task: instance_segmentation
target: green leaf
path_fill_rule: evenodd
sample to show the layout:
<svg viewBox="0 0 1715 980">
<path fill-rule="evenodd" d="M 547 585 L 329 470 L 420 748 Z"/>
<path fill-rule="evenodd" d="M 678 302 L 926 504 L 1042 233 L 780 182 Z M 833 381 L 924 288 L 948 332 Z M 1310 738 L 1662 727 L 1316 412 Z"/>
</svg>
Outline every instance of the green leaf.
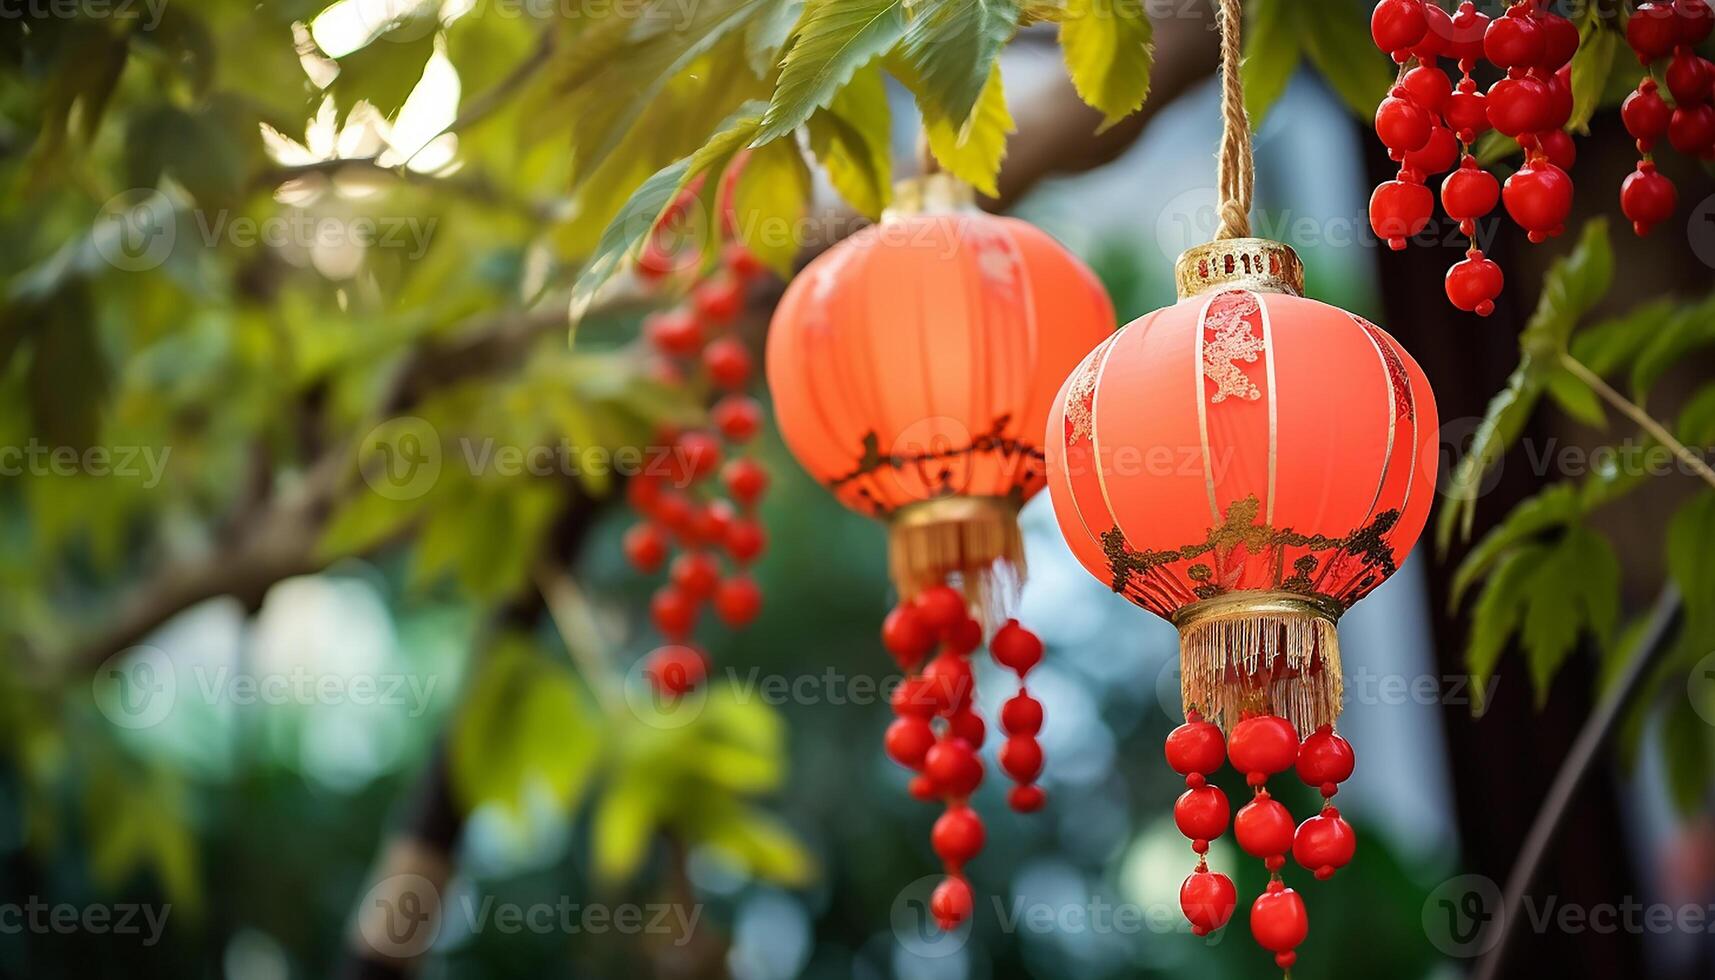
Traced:
<svg viewBox="0 0 1715 980">
<path fill-rule="evenodd" d="M 1142 5 L 1134 0 L 1067 0 L 1060 24 L 1059 37 L 1064 60 L 1074 86 L 1083 101 L 1105 114 L 1098 132 L 1104 131 L 1140 107 L 1148 95 L 1153 58 L 1152 25 Z"/>
<path fill-rule="evenodd" d="M 1715 612 L 1715 547 L 1710 546 L 1715 540 L 1715 493 L 1701 492 L 1675 513 L 1667 529 L 1667 562 L 1669 574 L 1681 592 L 1688 615 L 1707 615 Z"/>
<path fill-rule="evenodd" d="M 839 90 L 865 65 L 890 48 L 905 34 L 904 0 L 808 0 L 794 39 L 781 65 L 781 74 L 757 135 L 759 144 L 775 140 L 809 120 L 816 109 L 830 106 Z"/>
<path fill-rule="evenodd" d="M 326 90 L 336 98 L 342 123 L 359 101 L 368 101 L 385 117 L 393 117 L 422 77 L 424 68 L 435 48 L 438 9 L 425 6 L 363 47 L 338 59 L 339 72 Z"/>
<path fill-rule="evenodd" d="M 1557 368 L 1549 373 L 1545 382 L 1546 390 L 1552 400 L 1564 411 L 1578 421 L 1593 428 L 1606 428 L 1606 414 L 1600 397 L 1578 377 L 1563 369 Z"/>
<path fill-rule="evenodd" d="M 1492 130 L 1480 136 L 1473 149 L 1473 154 L 1483 167 L 1493 167 L 1503 161 L 1519 155 L 1522 151 L 1520 144 L 1514 139 L 1496 131 Z"/>
<path fill-rule="evenodd" d="M 1466 652 L 1466 664 L 1472 675 L 1472 689 L 1476 694 L 1473 705 L 1474 712 L 1480 716 L 1485 708 L 1482 695 L 1503 651 L 1522 618 L 1531 580 L 1549 552 L 1545 546 L 1531 545 L 1508 552 L 1486 581 L 1475 607 Z"/>
<path fill-rule="evenodd" d="M 893 55 L 911 67 L 917 103 L 925 116 L 950 125 L 960 133 L 977 112 L 979 98 L 988 100 L 998 53 L 1016 30 L 1019 14 L 1016 0 L 943 0 L 932 4 L 920 4 L 908 9 L 908 23 Z"/>
<path fill-rule="evenodd" d="M 744 35 L 744 46 L 746 59 L 752 71 L 759 77 L 770 77 L 775 69 L 780 53 L 803 10 L 805 0 L 766 0 L 764 7 L 749 24 Z"/>
<path fill-rule="evenodd" d="M 1268 113 L 1286 90 L 1300 63 L 1303 54 L 1295 10 L 1295 0 L 1254 0 L 1249 9 L 1250 23 L 1246 25 L 1241 73 L 1244 81 L 1247 113 L 1252 129 L 1260 129 Z"/>
<path fill-rule="evenodd" d="M 1471 549 L 1459 566 L 1452 580 L 1450 606 L 1456 610 L 1461 604 L 1468 589 L 1490 571 L 1515 547 L 1528 542 L 1547 531 L 1562 528 L 1579 518 L 1583 511 L 1574 485 L 1564 483 L 1555 485 L 1521 502 L 1492 530 Z"/>
<path fill-rule="evenodd" d="M 812 191 L 811 176 L 796 143 L 790 140 L 780 140 L 752 150 L 739 173 L 733 196 L 733 226 L 736 237 L 753 255 L 783 278 L 790 278 L 800 245 L 802 219 L 808 207 Z"/>
<path fill-rule="evenodd" d="M 1642 404 L 1657 381 L 1671 368 L 1682 363 L 1687 354 L 1715 344 L 1715 293 L 1698 303 L 1682 309 L 1652 338 L 1633 363 L 1631 385 L 1637 401 Z"/>
<path fill-rule="evenodd" d="M 859 213 L 878 220 L 891 195 L 891 119 L 883 74 L 874 63 L 858 71 L 827 108 L 818 110 L 808 121 L 808 143 L 838 194 Z"/>
<path fill-rule="evenodd" d="M 1589 135 L 1589 121 L 1600 105 L 1608 78 L 1613 68 L 1618 42 L 1618 33 L 1605 28 L 1598 19 L 1587 29 L 1571 64 L 1571 88 L 1574 110 L 1565 129 L 1581 135 Z"/>
<path fill-rule="evenodd" d="M 1662 721 L 1659 741 L 1671 799 L 1681 815 L 1691 817 L 1704 811 L 1711 769 L 1715 767 L 1709 744 L 1709 726 L 1688 697 L 1679 697 L 1671 699 L 1671 705 Z"/>
<path fill-rule="evenodd" d="M 784 824 L 770 814 L 751 808 L 735 808 L 730 813 L 720 809 L 714 812 L 700 835 L 702 842 L 742 866 L 755 876 L 788 887 L 803 886 L 815 877 L 816 862 L 803 845 Z"/>
<path fill-rule="evenodd" d="M 1369 31 L 1367 9 L 1358 4 L 1343 1 L 1339 3 L 1320 5 L 1312 21 L 1301 25 L 1301 39 L 1311 61 L 1329 84 L 1353 112 L 1364 118 L 1370 118 L 1395 81 L 1396 71 L 1390 60 L 1375 50 Z"/>
<path fill-rule="evenodd" d="M 1587 223 L 1574 250 L 1556 261 L 1547 273 L 1538 305 L 1520 338 L 1521 350 L 1543 367 L 1554 365 L 1567 344 L 1576 323 L 1605 296 L 1612 282 L 1614 260 L 1606 219 L 1598 218 Z"/>
<path fill-rule="evenodd" d="M 546 662 L 523 636 L 507 635 L 498 639 L 483 657 L 469 696 L 456 718 L 450 747 L 449 768 L 455 797 L 467 811 L 489 802 L 517 811 L 523 807 L 531 790 L 542 789 L 556 805 L 569 812 L 580 801 L 599 760 L 600 738 L 587 703 L 568 672 Z"/>
<path fill-rule="evenodd" d="M 1681 442 L 1691 447 L 1707 447 L 1715 445 L 1715 386 L 1706 386 L 1694 394 L 1681 411 L 1675 433 Z"/>
<path fill-rule="evenodd" d="M 1486 491 L 1484 482 L 1490 470 L 1517 438 L 1542 395 L 1542 383 L 1526 358 L 1508 379 L 1507 385 L 1490 400 L 1484 418 L 1472 435 L 1471 445 L 1455 467 L 1438 520 L 1436 535 L 1437 548 L 1444 553 L 1451 544 L 1456 529 L 1462 539 L 1470 535 L 1477 502 Z"/>
<path fill-rule="evenodd" d="M 1539 706 L 1544 703 L 1556 674 L 1574 648 L 1581 632 L 1586 628 L 1604 648 L 1610 642 L 1619 611 L 1619 563 L 1606 539 L 1581 525 L 1570 528 L 1537 569 L 1531 581 L 1529 604 L 1521 630 L 1521 638 L 1527 654 Z"/>
<path fill-rule="evenodd" d="M 925 113 L 926 131 L 931 152 L 942 168 L 990 197 L 998 196 L 998 173 L 1006 151 L 1007 135 L 1014 131 L 1014 122 L 1008 110 L 999 65 L 995 63 L 976 109 L 963 129 L 949 119 L 935 114 L 934 108 L 923 103 L 919 96 L 919 106 Z M 893 65 L 892 70 L 916 93 L 915 78 L 909 75 L 909 66 Z"/>
<path fill-rule="evenodd" d="M 1663 332 L 1679 312 L 1674 300 L 1664 297 L 1634 308 L 1625 314 L 1577 330 L 1569 346 L 1574 358 L 1598 375 L 1606 376 L 1630 364 L 1647 345 Z"/>
<path fill-rule="evenodd" d="M 606 885 L 622 882 L 633 876 L 647 854 L 649 843 L 659 822 L 663 803 L 656 774 L 642 767 L 628 766 L 619 769 L 613 782 L 601 793 L 592 818 L 591 843 L 595 874 Z"/>
</svg>

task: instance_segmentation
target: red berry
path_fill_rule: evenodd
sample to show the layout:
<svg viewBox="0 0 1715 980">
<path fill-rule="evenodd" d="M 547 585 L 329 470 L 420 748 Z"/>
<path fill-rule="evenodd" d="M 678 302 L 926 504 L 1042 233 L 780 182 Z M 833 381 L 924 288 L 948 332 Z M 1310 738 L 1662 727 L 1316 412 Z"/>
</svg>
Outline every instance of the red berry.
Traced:
<svg viewBox="0 0 1715 980">
<path fill-rule="evenodd" d="M 937 820 L 932 828 L 931 843 L 936 853 L 951 869 L 956 870 L 979 853 L 985 841 L 985 832 L 980 817 L 968 806 L 956 805 L 949 808 Z"/>
<path fill-rule="evenodd" d="M 695 483 L 714 471 L 720 464 L 722 452 L 719 440 L 710 433 L 694 430 L 679 434 L 674 449 L 674 462 L 675 476 L 685 484 Z"/>
<path fill-rule="evenodd" d="M 1491 128 L 1488 116 L 1487 97 L 1472 84 L 1468 90 L 1464 84 L 1452 95 L 1446 104 L 1445 113 L 1446 122 L 1462 142 L 1470 144 Z"/>
<path fill-rule="evenodd" d="M 1002 727 L 1009 735 L 1036 735 L 1040 731 L 1043 720 L 1043 709 L 1042 704 L 1023 690 L 1003 703 L 1001 714 Z"/>
<path fill-rule="evenodd" d="M 769 481 L 767 472 L 756 460 L 749 458 L 737 458 L 728 462 L 722 470 L 722 479 L 729 495 L 742 506 L 752 506 L 760 500 L 766 491 Z"/>
<path fill-rule="evenodd" d="M 1710 36 L 1711 30 L 1715 25 L 1715 17 L 1707 0 L 1675 0 L 1674 7 L 1680 45 L 1694 46 L 1699 44 Z"/>
<path fill-rule="evenodd" d="M 961 739 L 943 738 L 935 743 L 928 751 L 925 760 L 925 772 L 935 783 L 939 792 L 954 798 L 964 798 L 976 789 L 983 777 L 983 768 L 972 747 Z"/>
<path fill-rule="evenodd" d="M 1452 34 L 1446 55 L 1462 62 L 1474 62 L 1485 57 L 1484 42 L 1491 19 L 1488 15 L 1476 10 L 1474 3 L 1466 2 L 1461 5 L 1458 11 L 1452 18 Z"/>
<path fill-rule="evenodd" d="M 909 717 L 899 717 L 889 725 L 884 738 L 885 749 L 889 757 L 899 764 L 909 769 L 918 770 L 923 768 L 927 754 L 936 743 L 936 737 L 927 718 Z"/>
<path fill-rule="evenodd" d="M 1250 915 L 1250 925 L 1254 937 L 1262 947 L 1277 954 L 1288 954 L 1304 941 L 1308 931 L 1307 914 L 1302 900 L 1296 892 L 1275 881 L 1254 901 Z"/>
<path fill-rule="evenodd" d="M 714 606 L 719 617 L 729 628 L 742 628 L 752 623 L 760 612 L 762 604 L 762 594 L 758 585 L 750 577 L 741 575 L 724 580 L 718 587 L 714 597 Z"/>
<path fill-rule="evenodd" d="M 1499 181 L 1490 173 L 1478 165 L 1475 156 L 1467 156 L 1461 166 L 1443 181 L 1441 192 L 1442 205 L 1449 217 L 1456 221 L 1474 220 L 1488 214 L 1499 202 L 1501 190 Z"/>
<path fill-rule="evenodd" d="M 1019 625 L 1016 620 L 1010 620 L 995 633 L 990 645 L 991 654 L 996 663 L 1015 671 L 1021 678 L 1039 663 L 1043 654 L 1043 644 L 1035 634 Z"/>
<path fill-rule="evenodd" d="M 681 645 L 669 645 L 658 648 L 649 654 L 644 665 L 644 673 L 657 692 L 670 697 L 678 697 L 693 689 L 705 679 L 707 667 L 703 657 L 697 650 Z"/>
<path fill-rule="evenodd" d="M 1396 87 L 1393 93 L 1378 106 L 1375 117 L 1375 129 L 1382 142 L 1398 157 L 1423 148 L 1429 140 L 1433 121 L 1428 111 L 1406 97 L 1405 89 Z"/>
<path fill-rule="evenodd" d="M 743 343 L 732 337 L 723 337 L 713 341 L 703 350 L 703 361 L 710 377 L 717 386 L 731 390 L 740 389 L 746 385 L 752 373 L 752 358 Z"/>
<path fill-rule="evenodd" d="M 1369 210 L 1372 228 L 1378 237 L 1388 242 L 1389 246 L 1396 251 L 1406 248 L 1408 239 L 1421 232 L 1433 215 L 1433 194 L 1421 184 L 1394 180 L 1381 183 L 1373 193 Z"/>
<path fill-rule="evenodd" d="M 940 928 L 947 931 L 953 930 L 970 917 L 973 905 L 972 893 L 969 885 L 962 877 L 949 876 L 936 887 L 930 899 L 930 911 Z"/>
<path fill-rule="evenodd" d="M 1321 813 L 1306 820 L 1297 829 L 1292 848 L 1293 857 L 1300 865 L 1313 872 L 1318 879 L 1326 880 L 1338 869 L 1350 862 L 1355 854 L 1356 839 L 1350 825 L 1330 806 Z"/>
<path fill-rule="evenodd" d="M 692 534 L 700 545 L 719 546 L 724 544 L 732 523 L 736 518 L 736 513 L 730 504 L 723 500 L 715 500 L 697 510 L 692 523 Z"/>
<path fill-rule="evenodd" d="M 1412 53 L 1422 64 L 1433 66 L 1437 58 L 1449 53 L 1454 32 L 1453 24 L 1451 15 L 1435 3 L 1429 3 L 1422 6 L 1426 19 L 1426 29 L 1423 39 L 1414 48 Z"/>
<path fill-rule="evenodd" d="M 952 737 L 964 740 L 974 748 L 981 748 L 986 738 L 986 726 L 981 717 L 967 707 L 949 715 L 947 731 Z"/>
<path fill-rule="evenodd" d="M 982 644 L 983 632 L 981 624 L 973 618 L 967 617 L 945 633 L 945 640 L 947 648 L 950 652 L 962 656 L 970 654 Z"/>
<path fill-rule="evenodd" d="M 714 592 L 720 580 L 719 567 L 713 558 L 702 552 L 687 552 L 674 560 L 669 572 L 670 581 L 682 592 L 694 599 L 706 598 Z"/>
<path fill-rule="evenodd" d="M 1685 106 L 1702 104 L 1709 99 L 1712 85 L 1715 85 L 1715 67 L 1687 47 L 1681 47 L 1674 55 L 1665 73 L 1668 88 L 1678 105 Z"/>
<path fill-rule="evenodd" d="M 919 775 L 912 778 L 908 784 L 908 791 L 913 798 L 922 801 L 935 800 L 940 796 L 933 780 L 926 775 Z"/>
<path fill-rule="evenodd" d="M 1291 849 L 1295 827 L 1293 819 L 1283 804 L 1264 793 L 1259 795 L 1240 809 L 1233 820 L 1234 835 L 1243 850 L 1254 857 L 1266 858 L 1285 854 Z"/>
<path fill-rule="evenodd" d="M 684 495 L 676 492 L 663 492 L 654 502 L 650 509 L 650 514 L 656 521 L 684 542 L 695 543 L 699 512 Z"/>
<path fill-rule="evenodd" d="M 883 622 L 881 634 L 883 645 L 903 670 L 912 670 L 934 649 L 935 638 L 927 628 L 916 608 L 909 604 L 902 604 L 890 612 Z"/>
<path fill-rule="evenodd" d="M 650 574 L 658 570 L 666 558 L 668 549 L 667 533 L 653 524 L 641 523 L 628 528 L 624 535 L 622 544 L 624 552 L 630 564 L 640 572 Z"/>
<path fill-rule="evenodd" d="M 1032 784 L 1015 786 L 1009 793 L 1008 801 L 1009 805 L 1014 811 L 1022 813 L 1033 813 L 1041 809 L 1046 804 L 1046 795 L 1040 786 Z"/>
<path fill-rule="evenodd" d="M 1646 65 L 1650 62 L 1669 53 L 1679 42 L 1679 26 L 1671 4 L 1659 2 L 1646 2 L 1638 5 L 1627 22 L 1626 29 L 1628 43 L 1639 58 L 1640 62 Z"/>
<path fill-rule="evenodd" d="M 1023 783 L 1031 782 L 1041 773 L 1044 761 L 1043 752 L 1039 743 L 1033 735 L 1012 735 L 1003 743 L 999 753 L 999 760 L 1002 767 L 1015 781 Z"/>
<path fill-rule="evenodd" d="M 1641 160 L 1636 170 L 1623 181 L 1621 191 L 1621 208 L 1627 218 L 1633 222 L 1634 230 L 1639 236 L 1647 235 L 1652 227 L 1669 219 L 1677 207 L 1677 191 L 1672 181 L 1657 171 L 1652 163 Z"/>
<path fill-rule="evenodd" d="M 1446 294 L 1456 308 L 1483 316 L 1489 316 L 1494 310 L 1494 301 L 1500 294 L 1504 285 L 1504 277 L 1500 266 L 1476 252 L 1450 268 L 1445 281 Z"/>
<path fill-rule="evenodd" d="M 697 616 L 697 603 L 689 596 L 674 586 L 664 586 L 654 593 L 651 604 L 651 616 L 658 630 L 669 639 L 679 639 L 688 635 L 694 627 Z"/>
<path fill-rule="evenodd" d="M 1381 0 L 1372 12 L 1371 26 L 1372 38 L 1379 49 L 1403 62 L 1408 51 L 1422 42 L 1428 29 L 1427 21 L 1421 0 Z"/>
<path fill-rule="evenodd" d="M 1188 789 L 1178 797 L 1174 805 L 1174 819 L 1179 831 L 1186 837 L 1194 841 L 1212 841 L 1225 832 L 1231 813 L 1228 798 L 1219 787 L 1208 784 L 1199 787 Z"/>
<path fill-rule="evenodd" d="M 734 393 L 726 395 L 711 408 L 711 419 L 727 440 L 734 443 L 744 443 L 750 441 L 759 431 L 762 421 L 761 408 L 755 400 L 744 394 Z"/>
<path fill-rule="evenodd" d="M 1197 870 L 1185 879 L 1180 890 L 1181 908 L 1195 935 L 1204 936 L 1223 927 L 1231 918 L 1236 906 L 1236 890 L 1231 880 L 1226 875 L 1206 870 Z"/>
<path fill-rule="evenodd" d="M 1673 111 L 1660 96 L 1655 81 L 1647 77 L 1639 83 L 1638 89 L 1626 97 L 1621 108 L 1622 118 L 1627 130 L 1632 137 L 1649 145 L 1667 133 Z"/>
<path fill-rule="evenodd" d="M 1228 738 L 1228 753 L 1234 768 L 1248 776 L 1255 774 L 1272 775 L 1293 767 L 1300 743 L 1295 728 L 1286 719 L 1272 715 L 1261 715 L 1243 719 L 1234 726 Z"/>
<path fill-rule="evenodd" d="M 1538 135 L 1539 146 L 1553 165 L 1569 173 L 1576 163 L 1576 146 L 1570 134 L 1559 128 L 1555 128 Z"/>
<path fill-rule="evenodd" d="M 1197 773 L 1208 775 L 1218 771 L 1226 756 L 1225 739 L 1217 725 L 1195 717 L 1176 728 L 1167 736 L 1165 751 L 1167 762 L 1174 771 L 1182 775 Z"/>
<path fill-rule="evenodd" d="M 910 677 L 903 680 L 890 696 L 890 703 L 896 715 L 932 719 L 938 712 L 938 706 L 929 682 L 919 677 Z"/>
<path fill-rule="evenodd" d="M 725 546 L 728 553 L 739 564 L 748 564 L 761 555 L 766 548 L 767 540 L 765 529 L 757 520 L 745 518 L 736 518 L 731 521 L 725 534 Z"/>
<path fill-rule="evenodd" d="M 1453 131 L 1443 126 L 1434 126 L 1430 139 L 1423 149 L 1406 154 L 1403 164 L 1421 178 L 1444 172 L 1454 167 L 1460 160 L 1460 148 Z"/>
<path fill-rule="evenodd" d="M 964 597 L 957 589 L 946 585 L 937 585 L 923 591 L 913 600 L 923 617 L 924 623 L 939 637 L 955 627 L 969 617 Z"/>
<path fill-rule="evenodd" d="M 675 270 L 677 266 L 676 258 L 671 250 L 667 248 L 660 237 L 651 235 L 638 256 L 635 269 L 638 276 L 646 282 L 653 283 L 658 281 Z"/>
<path fill-rule="evenodd" d="M 755 279 L 766 271 L 765 267 L 751 252 L 738 242 L 730 242 L 723 251 L 723 263 L 729 272 L 741 280 Z"/>
<path fill-rule="evenodd" d="M 1350 777 L 1355 767 L 1355 757 L 1349 742 L 1331 730 L 1331 726 L 1323 726 L 1306 738 L 1300 747 L 1296 763 L 1296 770 L 1300 780 L 1313 787 L 1342 783 Z"/>
<path fill-rule="evenodd" d="M 688 356 L 697 352 L 703 342 L 702 324 L 693 312 L 682 307 L 653 314 L 645 318 L 643 328 L 646 337 L 655 348 L 665 354 L 680 356 Z"/>
<path fill-rule="evenodd" d="M 1553 72 L 1535 68 L 1530 75 L 1542 86 L 1546 96 L 1546 112 L 1539 132 L 1559 131 L 1567 124 L 1574 109 L 1574 101 L 1569 82 L 1569 69 L 1564 69 L 1560 72 Z"/>
<path fill-rule="evenodd" d="M 1536 22 L 1526 16 L 1522 7 L 1513 6 L 1506 15 L 1493 19 L 1486 29 L 1483 44 L 1484 55 L 1497 66 L 1503 68 L 1534 66 L 1545 57 L 1545 39 Z"/>
<path fill-rule="evenodd" d="M 1572 206 L 1573 185 L 1566 173 L 1545 160 L 1527 160 L 1524 166 L 1507 179 L 1503 187 L 1503 203 L 1512 219 L 1528 232 L 1531 241 L 1538 242 L 1561 233 Z"/>
<path fill-rule="evenodd" d="M 1527 76 L 1502 78 L 1489 89 L 1487 101 L 1488 120 L 1492 127 L 1505 135 L 1516 137 L 1550 128 L 1548 124 L 1552 114 L 1552 107 L 1547 87 L 1538 80 Z"/>
<path fill-rule="evenodd" d="M 1452 82 L 1446 72 L 1434 65 L 1424 64 L 1410 70 L 1404 75 L 1401 84 L 1415 103 L 1432 113 L 1439 114 L 1452 93 Z"/>
<path fill-rule="evenodd" d="M 1669 141 L 1675 150 L 1689 156 L 1699 156 L 1707 154 L 1715 140 L 1715 108 L 1707 104 L 1691 107 L 1681 107 L 1674 110 L 1670 121 L 1668 133 Z"/>
<path fill-rule="evenodd" d="M 743 286 L 735 277 L 720 276 L 701 283 L 692 292 L 692 302 L 699 314 L 711 322 L 724 323 L 734 318 L 742 306 L 743 298 Z"/>
<path fill-rule="evenodd" d="M 923 670 L 922 676 L 930 684 L 929 693 L 936 701 L 940 713 L 947 714 L 969 704 L 974 690 L 974 679 L 970 662 L 964 658 L 944 651 L 932 660 Z"/>
<path fill-rule="evenodd" d="M 1552 71 L 1569 64 L 1579 47 L 1581 39 L 1577 26 L 1568 18 L 1552 13 L 1539 14 L 1536 20 L 1538 32 L 1543 37 L 1543 53 L 1537 64 Z"/>
</svg>

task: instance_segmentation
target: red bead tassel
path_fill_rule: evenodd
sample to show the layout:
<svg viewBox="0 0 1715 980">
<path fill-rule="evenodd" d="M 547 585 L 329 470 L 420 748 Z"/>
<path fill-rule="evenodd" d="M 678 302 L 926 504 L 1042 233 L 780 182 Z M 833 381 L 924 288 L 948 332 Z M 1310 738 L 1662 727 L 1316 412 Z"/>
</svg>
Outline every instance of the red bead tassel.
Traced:
<svg viewBox="0 0 1715 980">
<path fill-rule="evenodd" d="M 1046 801 L 1045 793 L 1035 782 L 1043 769 L 1044 757 L 1038 737 L 1043 720 L 1043 710 L 1040 702 L 1030 696 L 1026 687 L 1026 676 L 1041 660 L 1044 648 L 1041 640 L 1014 620 L 1008 620 L 996 633 L 990 645 L 991 654 L 998 664 L 1015 672 L 1019 679 L 1018 692 L 1004 704 L 1001 716 L 1002 726 L 1008 736 L 999 753 L 1000 766 L 1018 783 L 1009 794 L 1009 805 L 1017 812 L 1033 812 L 1040 809 Z"/>
<path fill-rule="evenodd" d="M 1230 806 L 1224 792 L 1207 781 L 1207 777 L 1219 769 L 1225 757 L 1225 742 L 1219 728 L 1191 711 L 1186 722 L 1169 734 L 1164 751 L 1170 767 L 1186 777 L 1187 790 L 1176 801 L 1173 814 L 1180 832 L 1190 839 L 1198 861 L 1193 873 L 1183 881 L 1180 891 L 1181 907 L 1195 935 L 1204 936 L 1223 927 L 1230 919 L 1236 906 L 1236 890 L 1229 876 L 1209 870 L 1206 857 L 1210 842 L 1224 832 L 1230 819 Z"/>
</svg>

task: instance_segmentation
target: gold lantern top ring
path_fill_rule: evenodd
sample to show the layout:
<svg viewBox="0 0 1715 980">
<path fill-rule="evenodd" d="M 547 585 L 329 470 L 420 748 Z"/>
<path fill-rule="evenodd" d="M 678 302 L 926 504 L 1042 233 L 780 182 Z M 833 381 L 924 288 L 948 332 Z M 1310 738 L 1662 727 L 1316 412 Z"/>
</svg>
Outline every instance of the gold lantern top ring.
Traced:
<svg viewBox="0 0 1715 980">
<path fill-rule="evenodd" d="M 1176 264 L 1176 280 L 1179 298 L 1183 300 L 1213 290 L 1244 289 L 1253 291 L 1303 296 L 1304 274 L 1302 261 L 1291 246 L 1261 238 L 1216 239 L 1183 252 Z"/>
</svg>

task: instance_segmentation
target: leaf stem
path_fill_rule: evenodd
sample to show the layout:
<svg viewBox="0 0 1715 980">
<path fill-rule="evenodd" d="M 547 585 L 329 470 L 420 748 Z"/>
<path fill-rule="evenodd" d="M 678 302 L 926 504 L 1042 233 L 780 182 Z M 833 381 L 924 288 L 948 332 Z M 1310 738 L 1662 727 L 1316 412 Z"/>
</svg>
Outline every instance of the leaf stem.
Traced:
<svg viewBox="0 0 1715 980">
<path fill-rule="evenodd" d="M 1715 470 L 1678 440 L 1657 420 L 1612 387 L 1599 375 L 1564 350 L 1559 354 L 1560 364 L 1594 391 L 1617 410 L 1640 426 L 1643 430 L 1673 451 L 1682 462 L 1706 483 L 1715 489 Z"/>
</svg>

